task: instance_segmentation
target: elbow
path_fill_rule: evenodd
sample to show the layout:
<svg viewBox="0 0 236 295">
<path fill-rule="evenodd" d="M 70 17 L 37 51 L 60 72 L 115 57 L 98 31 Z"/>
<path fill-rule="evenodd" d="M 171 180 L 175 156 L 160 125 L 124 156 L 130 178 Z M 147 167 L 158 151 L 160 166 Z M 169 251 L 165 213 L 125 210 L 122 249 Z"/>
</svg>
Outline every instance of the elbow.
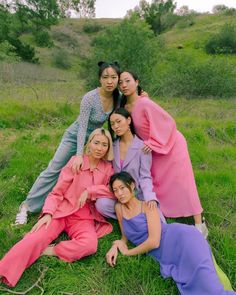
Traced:
<svg viewBox="0 0 236 295">
<path fill-rule="evenodd" d="M 154 239 L 150 240 L 150 248 L 152 249 L 159 248 L 160 244 L 160 240 L 158 239 Z"/>
</svg>

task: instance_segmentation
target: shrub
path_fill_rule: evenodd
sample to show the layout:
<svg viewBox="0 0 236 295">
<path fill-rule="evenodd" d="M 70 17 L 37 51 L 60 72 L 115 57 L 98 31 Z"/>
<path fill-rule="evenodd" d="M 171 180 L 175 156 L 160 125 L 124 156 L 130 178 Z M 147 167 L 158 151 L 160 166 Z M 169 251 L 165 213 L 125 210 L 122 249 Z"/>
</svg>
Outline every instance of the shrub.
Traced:
<svg viewBox="0 0 236 295">
<path fill-rule="evenodd" d="M 235 54 L 236 52 L 236 26 L 232 24 L 225 24 L 219 33 L 212 36 L 210 38 L 206 43 L 205 47 L 205 51 L 209 54 Z"/>
<path fill-rule="evenodd" d="M 86 22 L 83 27 L 83 31 L 86 33 L 90 34 L 91 33 L 95 33 L 100 31 L 104 29 L 104 26 L 101 25 L 97 23 L 87 22 Z"/>
<path fill-rule="evenodd" d="M 34 33 L 35 40 L 37 45 L 40 47 L 52 47 L 53 45 L 52 39 L 51 38 L 48 32 L 41 30 L 43 31 L 38 31 Z"/>
<path fill-rule="evenodd" d="M 235 67 L 229 63 L 227 59 L 222 59 L 218 60 L 215 58 L 211 58 L 201 62 L 191 56 L 183 55 L 181 53 L 178 55 L 176 54 L 168 55 L 166 62 L 161 71 L 157 72 L 156 74 L 158 78 L 157 91 L 159 95 L 170 96 L 200 97 L 232 97 L 236 96 L 236 74 Z"/>
<path fill-rule="evenodd" d="M 135 18 L 130 19 L 126 19 L 114 26 L 108 28 L 100 35 L 93 40 L 91 54 L 85 63 L 85 72 L 89 87 L 93 87 L 97 86 L 97 62 L 101 60 L 110 61 L 119 61 L 123 69 L 129 69 L 135 72 L 141 78 L 143 88 L 147 88 L 153 84 L 153 77 L 154 79 L 153 70 L 156 63 L 157 63 L 160 46 L 159 38 L 155 37 L 154 33 L 145 22 Z"/>
<path fill-rule="evenodd" d="M 71 64 L 68 53 L 67 52 L 65 49 L 57 49 L 53 55 L 53 64 L 59 68 L 64 69 L 69 69 L 71 66 Z"/>
</svg>

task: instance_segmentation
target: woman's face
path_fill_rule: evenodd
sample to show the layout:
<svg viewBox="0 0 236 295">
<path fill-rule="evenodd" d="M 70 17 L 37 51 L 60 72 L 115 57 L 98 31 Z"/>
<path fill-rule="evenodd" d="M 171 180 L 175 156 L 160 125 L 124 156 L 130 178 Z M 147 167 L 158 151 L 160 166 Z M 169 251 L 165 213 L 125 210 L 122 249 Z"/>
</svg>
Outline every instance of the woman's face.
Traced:
<svg viewBox="0 0 236 295">
<path fill-rule="evenodd" d="M 96 159 L 100 159 L 104 158 L 108 151 L 109 147 L 109 143 L 108 139 L 105 135 L 99 134 L 97 135 L 95 135 L 89 143 L 89 155 L 94 158 Z"/>
<path fill-rule="evenodd" d="M 120 89 L 125 96 L 130 96 L 135 93 L 136 93 L 137 88 L 138 84 L 138 80 L 135 80 L 131 74 L 127 72 L 124 72 L 120 75 L 119 84 Z"/>
<path fill-rule="evenodd" d="M 131 187 L 132 191 L 130 191 L 130 189 L 120 180 L 118 179 L 114 181 L 112 185 L 112 189 L 115 196 L 118 200 L 120 203 L 124 204 L 128 202 L 133 196 L 134 184 L 131 184 Z"/>
<path fill-rule="evenodd" d="M 123 135 L 130 130 L 130 128 L 131 118 L 129 117 L 127 118 L 119 114 L 115 114 L 115 113 L 110 116 L 110 124 L 112 129 L 118 137 Z"/>
<path fill-rule="evenodd" d="M 102 87 L 104 91 L 109 92 L 113 92 L 117 86 L 118 84 L 118 80 L 119 78 L 117 72 L 111 67 L 107 67 L 109 68 L 104 69 L 100 78 L 101 87 Z"/>
</svg>

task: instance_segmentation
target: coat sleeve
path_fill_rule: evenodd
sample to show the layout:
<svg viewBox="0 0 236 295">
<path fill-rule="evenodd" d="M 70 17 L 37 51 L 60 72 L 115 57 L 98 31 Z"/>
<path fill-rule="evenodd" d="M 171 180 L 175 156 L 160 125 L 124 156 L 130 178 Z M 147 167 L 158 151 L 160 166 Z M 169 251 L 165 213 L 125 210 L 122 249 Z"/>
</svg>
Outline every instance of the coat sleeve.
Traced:
<svg viewBox="0 0 236 295">
<path fill-rule="evenodd" d="M 157 198 L 155 193 L 153 190 L 153 186 L 151 174 L 150 169 L 151 171 L 152 157 L 151 153 L 144 153 L 141 151 L 140 159 L 139 176 L 139 184 L 143 194 L 144 200 L 148 202 L 149 201 L 153 200 L 157 201 Z"/>
<path fill-rule="evenodd" d="M 94 201 L 99 198 L 108 198 L 115 199 L 115 198 L 112 192 L 110 191 L 109 186 L 109 181 L 111 176 L 114 172 L 114 171 L 111 164 L 110 163 L 105 174 L 103 184 L 98 185 L 94 185 L 87 188 L 87 190 L 89 194 L 89 198 L 93 201 Z"/>
<path fill-rule="evenodd" d="M 73 156 L 68 163 L 63 167 L 61 171 L 57 182 L 55 186 L 51 192 L 49 193 L 47 197 L 44 205 L 42 211 L 43 214 L 49 213 L 49 214 L 53 215 L 63 200 L 64 199 L 64 195 L 67 190 L 73 181 L 74 177 L 74 175 L 71 169 L 71 166 L 74 160 Z"/>
<path fill-rule="evenodd" d="M 176 124 L 173 118 L 164 110 L 154 102 L 150 100 L 144 105 L 143 110 L 145 118 L 149 127 L 148 139 L 143 142 L 151 148 L 154 152 L 162 154 L 168 154 L 172 148 L 175 142 L 177 130 L 176 128 Z"/>
</svg>

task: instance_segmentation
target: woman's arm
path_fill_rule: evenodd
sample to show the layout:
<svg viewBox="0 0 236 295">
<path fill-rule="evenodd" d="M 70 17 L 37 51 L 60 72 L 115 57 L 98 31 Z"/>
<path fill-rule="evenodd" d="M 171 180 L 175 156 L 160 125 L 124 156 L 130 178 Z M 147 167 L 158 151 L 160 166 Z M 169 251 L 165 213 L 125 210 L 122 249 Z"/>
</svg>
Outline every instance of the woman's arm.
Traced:
<svg viewBox="0 0 236 295">
<path fill-rule="evenodd" d="M 112 267 L 116 266 L 116 262 L 118 254 L 118 248 L 120 244 L 120 248 L 123 245 L 127 247 L 126 245 L 127 239 L 125 236 L 123 231 L 122 220 L 121 206 L 118 202 L 115 206 L 115 209 L 117 217 L 122 235 L 121 240 L 118 240 L 114 241 L 112 246 L 109 250 L 106 255 L 106 260 L 108 264 Z"/>
<path fill-rule="evenodd" d="M 143 208 L 146 215 L 148 227 L 148 237 L 144 242 L 137 246 L 131 249 L 129 249 L 126 247 L 122 245 L 120 246 L 119 244 L 118 248 L 123 255 L 130 256 L 141 254 L 148 252 L 155 248 L 158 248 L 160 244 L 161 232 L 161 224 L 159 215 L 157 210 L 151 210 L 145 203 L 143 207 Z"/>
<path fill-rule="evenodd" d="M 139 177 L 139 184 L 142 191 L 143 196 L 145 201 L 147 202 L 152 201 L 156 201 L 157 203 L 157 198 L 155 193 L 153 190 L 153 184 L 151 174 L 152 156 L 152 154 L 151 153 L 145 154 L 144 152 L 140 151 L 140 158 Z"/>
<path fill-rule="evenodd" d="M 57 182 L 53 189 L 48 195 L 45 201 L 45 203 L 42 210 L 42 213 L 45 214 L 47 213 L 53 215 L 56 210 L 63 200 L 64 199 L 64 195 L 68 188 L 71 184 L 74 178 L 74 174 L 71 170 L 71 164 L 74 159 L 74 155 L 67 164 L 63 167 L 61 171 Z"/>
</svg>

